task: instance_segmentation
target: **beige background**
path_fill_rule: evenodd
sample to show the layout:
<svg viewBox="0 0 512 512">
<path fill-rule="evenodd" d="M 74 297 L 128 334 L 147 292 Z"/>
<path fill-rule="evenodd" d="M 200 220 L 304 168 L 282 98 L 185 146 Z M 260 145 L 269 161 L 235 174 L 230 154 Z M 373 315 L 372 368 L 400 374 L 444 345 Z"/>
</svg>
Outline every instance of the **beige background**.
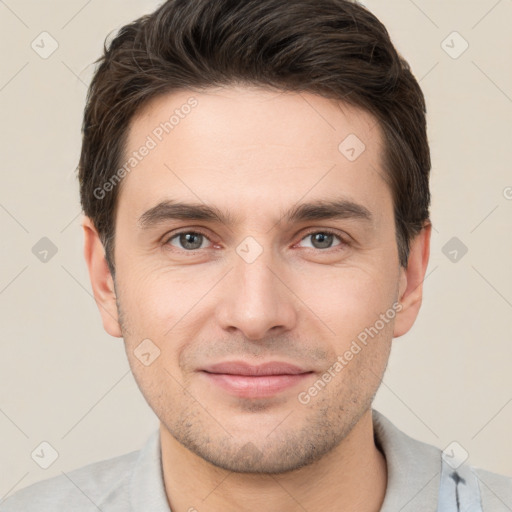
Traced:
<svg viewBox="0 0 512 512">
<path fill-rule="evenodd" d="M 42 1 L 0 0 L 0 29 L 3 39 L 0 72 L 0 107 L 2 112 L 0 213 L 2 256 L 0 274 L 1 347 L 0 368 L 0 498 L 31 483 L 92 462 L 138 449 L 159 423 L 140 393 L 130 373 L 121 341 L 104 334 L 83 263 L 77 180 L 74 174 L 80 150 L 80 126 L 87 85 L 106 34 L 157 6 L 154 0 L 80 0 Z M 512 373 L 510 367 L 512 351 L 512 174 L 511 170 L 512 118 L 512 0 L 449 1 L 417 0 L 366 1 L 366 5 L 384 22 L 400 52 L 408 59 L 426 95 L 433 166 L 431 182 L 433 231 L 431 258 L 424 288 L 424 305 L 412 332 L 395 340 L 390 363 L 374 406 L 411 436 L 443 448 L 455 440 L 469 453 L 470 464 L 512 476 Z M 60 456 L 47 470 L 40 468 L 30 456 L 43 440 L 51 444 Z M 30 47 L 44 30 L 58 42 L 58 49 L 45 60 Z M 452 58 L 441 45 L 454 30 L 470 45 L 458 58 Z M 44 264 L 31 251 L 42 237 L 48 237 L 59 251 Z M 456 236 L 469 250 L 454 263 L 443 252 L 443 246 Z M 452 35 L 445 42 L 452 55 L 462 49 L 463 41 Z"/>
</svg>

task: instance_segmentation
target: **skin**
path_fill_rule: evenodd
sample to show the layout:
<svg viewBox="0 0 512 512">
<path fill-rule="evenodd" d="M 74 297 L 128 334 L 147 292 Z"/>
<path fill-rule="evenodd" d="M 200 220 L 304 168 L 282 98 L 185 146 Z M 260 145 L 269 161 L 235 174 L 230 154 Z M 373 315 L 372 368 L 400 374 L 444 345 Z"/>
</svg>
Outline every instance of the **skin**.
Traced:
<svg viewBox="0 0 512 512">
<path fill-rule="evenodd" d="M 374 118 L 365 111 L 312 94 L 269 91 L 254 87 L 225 87 L 199 92 L 180 91 L 153 99 L 131 122 L 126 155 L 140 147 L 155 128 L 193 95 L 199 103 L 123 180 L 118 199 L 115 226 L 115 284 L 106 264 L 103 247 L 91 219 L 84 218 L 85 255 L 95 296 L 107 333 L 124 339 L 128 360 L 140 390 L 160 420 L 163 473 L 167 496 L 173 512 L 233 510 L 306 511 L 380 511 L 387 482 L 386 462 L 374 441 L 370 406 L 386 367 L 393 338 L 407 333 L 415 321 L 422 301 L 422 285 L 429 259 L 430 223 L 412 241 L 407 269 L 399 266 L 391 192 L 382 177 L 382 134 Z M 290 362 L 312 372 L 299 384 L 266 398 L 236 397 L 210 382 L 200 370 L 206 365 L 229 360 Z M 299 203 L 342 197 L 364 206 L 371 212 L 372 222 L 352 218 L 285 223 L 284 213 Z M 139 218 L 162 200 L 170 200 L 205 203 L 231 213 L 233 222 L 167 219 L 143 229 Z M 296 399 L 299 393 L 310 388 L 365 329 L 396 303 L 401 303 L 401 310 L 306 405 Z M 355 161 L 349 161 L 337 147 L 350 134 L 356 134 L 367 148 Z M 147 338 L 160 349 L 160 355 L 146 367 L 133 352 Z M 250 235 L 263 250 L 250 264 L 235 250 Z M 191 251 L 175 233 L 182 229 L 205 234 Z M 327 229 L 337 232 L 330 245 L 316 241 L 315 234 Z"/>
</svg>

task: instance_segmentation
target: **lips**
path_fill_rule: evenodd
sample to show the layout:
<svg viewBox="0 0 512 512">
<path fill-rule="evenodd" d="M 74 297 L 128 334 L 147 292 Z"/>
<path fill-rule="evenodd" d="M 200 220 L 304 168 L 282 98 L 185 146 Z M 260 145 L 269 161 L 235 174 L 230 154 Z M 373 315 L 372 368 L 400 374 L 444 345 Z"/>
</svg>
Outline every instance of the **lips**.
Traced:
<svg viewBox="0 0 512 512">
<path fill-rule="evenodd" d="M 214 364 L 203 368 L 201 372 L 209 382 L 214 384 L 233 395 L 246 398 L 263 398 L 270 397 L 278 393 L 296 386 L 310 376 L 313 372 L 295 365 L 284 362 L 269 362 L 257 365 L 253 365 L 240 361 L 233 361 Z"/>
<path fill-rule="evenodd" d="M 223 374 L 254 376 L 277 375 L 295 375 L 308 372 L 309 371 L 292 364 L 281 362 L 269 362 L 258 365 L 251 365 L 247 363 L 238 361 L 214 364 L 206 367 L 202 370 L 210 373 Z"/>
</svg>

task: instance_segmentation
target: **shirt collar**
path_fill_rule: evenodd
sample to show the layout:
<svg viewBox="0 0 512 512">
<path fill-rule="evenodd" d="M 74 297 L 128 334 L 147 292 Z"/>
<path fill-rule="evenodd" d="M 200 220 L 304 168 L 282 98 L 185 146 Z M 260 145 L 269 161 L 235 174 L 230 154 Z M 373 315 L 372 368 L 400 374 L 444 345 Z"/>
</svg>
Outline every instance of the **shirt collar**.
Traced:
<svg viewBox="0 0 512 512">
<path fill-rule="evenodd" d="M 134 512 L 146 512 L 150 510 L 153 512 L 171 512 L 167 499 L 164 483 L 161 456 L 160 433 L 159 429 L 153 432 L 140 452 L 133 471 L 130 486 L 130 495 L 132 506 Z"/>
<path fill-rule="evenodd" d="M 438 448 L 414 439 L 401 431 L 381 413 L 373 409 L 374 440 L 377 446 L 383 453 L 386 459 L 388 481 L 384 500 L 380 512 L 405 512 L 423 510 L 436 510 L 437 504 L 441 470 L 441 454 Z"/>
</svg>

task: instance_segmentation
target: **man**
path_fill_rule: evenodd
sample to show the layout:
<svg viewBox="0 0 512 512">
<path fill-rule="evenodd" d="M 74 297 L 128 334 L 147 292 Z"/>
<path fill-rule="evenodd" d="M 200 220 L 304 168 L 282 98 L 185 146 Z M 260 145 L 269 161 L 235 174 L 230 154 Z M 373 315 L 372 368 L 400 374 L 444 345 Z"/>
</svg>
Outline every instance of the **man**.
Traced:
<svg viewBox="0 0 512 512">
<path fill-rule="evenodd" d="M 430 161 L 423 95 L 406 62 L 398 55 L 381 23 L 362 6 L 345 0 L 169 0 L 154 13 L 122 28 L 105 52 L 91 84 L 84 118 L 80 178 L 86 260 L 94 293 L 107 333 L 124 339 L 128 361 L 141 391 L 161 423 L 142 451 L 99 462 L 23 489 L 0 505 L 2 511 L 253 511 L 485 511 L 512 510 L 512 482 L 506 477 L 464 465 L 447 464 L 439 449 L 409 438 L 371 406 L 387 365 L 393 338 L 407 333 L 418 315 L 429 254 Z"/>
</svg>

